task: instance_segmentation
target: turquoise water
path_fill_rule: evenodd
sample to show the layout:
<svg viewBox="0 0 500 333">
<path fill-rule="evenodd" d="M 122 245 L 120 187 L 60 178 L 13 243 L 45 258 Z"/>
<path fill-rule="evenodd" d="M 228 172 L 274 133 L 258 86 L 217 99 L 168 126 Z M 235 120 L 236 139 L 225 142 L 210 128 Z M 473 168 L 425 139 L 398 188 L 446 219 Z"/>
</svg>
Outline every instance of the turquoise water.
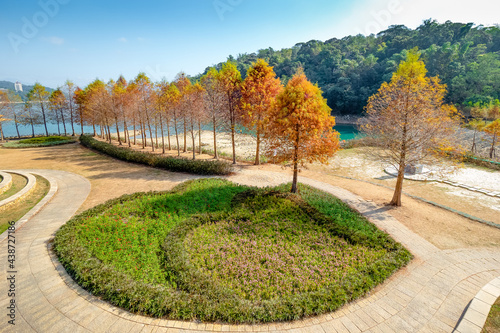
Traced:
<svg viewBox="0 0 500 333">
<path fill-rule="evenodd" d="M 347 124 L 339 124 L 334 127 L 340 134 L 340 140 L 350 140 L 355 138 L 359 133 L 355 125 Z M 7 122 L 2 125 L 5 137 L 16 137 L 17 135 L 14 124 L 11 122 Z M 21 136 L 31 136 L 31 126 L 20 126 L 19 128 Z M 35 135 L 45 135 L 45 129 L 43 125 L 35 125 Z M 49 133 L 57 134 L 59 132 L 56 124 L 47 124 L 48 129 Z M 84 126 L 84 131 L 87 133 L 92 133 L 93 131 L 92 126 Z M 80 133 L 80 125 L 75 126 L 75 130 L 79 136 Z M 67 123 L 67 131 L 71 133 L 71 126 Z M 61 127 L 61 132 L 63 131 L 62 124 Z M 207 128 L 205 129 L 211 130 L 211 128 Z"/>
<path fill-rule="evenodd" d="M 356 126 L 357 125 L 345 124 L 339 124 L 334 127 L 334 129 L 340 133 L 340 140 L 351 140 L 355 138 L 359 135 L 359 132 Z"/>
</svg>

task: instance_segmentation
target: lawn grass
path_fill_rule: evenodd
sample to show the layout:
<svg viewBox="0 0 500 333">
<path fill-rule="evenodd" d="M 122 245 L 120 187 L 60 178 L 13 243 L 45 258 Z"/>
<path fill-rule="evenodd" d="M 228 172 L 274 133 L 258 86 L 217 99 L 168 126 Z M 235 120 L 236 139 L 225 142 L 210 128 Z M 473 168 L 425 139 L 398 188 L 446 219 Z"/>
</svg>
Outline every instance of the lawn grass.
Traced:
<svg viewBox="0 0 500 333">
<path fill-rule="evenodd" d="M 500 332 L 500 298 L 498 298 L 494 304 L 492 306 L 485 324 L 481 332 L 484 333 L 496 333 Z"/>
<path fill-rule="evenodd" d="M 284 188 L 258 189 L 237 185 L 221 179 L 205 179 L 183 183 L 170 192 L 134 194 L 113 200 L 83 213 L 74 218 L 58 231 L 54 243 L 54 248 L 61 262 L 78 283 L 94 294 L 133 312 L 174 319 L 247 323 L 291 320 L 335 310 L 344 304 L 364 294 L 411 260 L 409 252 L 340 201 L 313 188 L 300 185 L 302 196 L 288 194 Z M 329 216 L 322 211 L 334 214 Z"/>
<path fill-rule="evenodd" d="M 18 202 L 10 206 L 4 211 L 1 212 L 0 217 L 0 233 L 4 232 L 9 226 L 9 221 L 17 221 L 21 218 L 28 212 L 41 200 L 45 197 L 48 192 L 50 188 L 50 184 L 45 178 L 35 175 L 36 181 L 35 189 L 31 192 L 29 196 Z"/>
<path fill-rule="evenodd" d="M 9 142 L 3 144 L 3 147 L 8 148 L 23 148 L 44 147 L 52 146 L 76 142 L 76 139 L 71 137 L 55 136 L 50 136 L 46 137 L 39 137 Z"/>
<path fill-rule="evenodd" d="M 12 173 L 14 174 L 11 174 L 12 178 L 12 184 L 10 188 L 6 191 L 1 194 L 0 195 L 0 201 L 4 200 L 12 196 L 23 189 L 27 184 L 28 180 L 24 177 L 20 175 L 16 174 Z"/>
</svg>

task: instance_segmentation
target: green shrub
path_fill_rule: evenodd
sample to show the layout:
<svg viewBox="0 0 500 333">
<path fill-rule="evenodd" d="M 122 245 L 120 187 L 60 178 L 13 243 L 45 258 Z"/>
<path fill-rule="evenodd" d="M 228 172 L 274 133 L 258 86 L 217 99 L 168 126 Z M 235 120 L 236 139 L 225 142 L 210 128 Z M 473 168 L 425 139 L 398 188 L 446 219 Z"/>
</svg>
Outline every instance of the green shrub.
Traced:
<svg viewBox="0 0 500 333">
<path fill-rule="evenodd" d="M 282 188 L 254 189 L 219 179 L 204 179 L 184 183 L 166 193 L 139 193 L 112 200 L 74 217 L 56 233 L 54 249 L 67 271 L 82 287 L 116 305 L 134 312 L 174 319 L 248 323 L 292 320 L 334 310 L 364 294 L 411 260 L 411 254 L 400 245 L 337 199 L 316 189 L 301 185 L 302 197 L 286 193 Z M 258 276 L 265 275 L 274 270 L 280 270 L 281 281 L 294 291 L 278 292 L 276 282 L 255 281 Z M 249 265 L 255 268 L 253 275 L 237 275 Z M 281 256 L 288 258 L 287 265 L 281 265 Z M 326 267 L 337 264 L 339 270 L 332 270 Z M 296 276 L 308 279 L 294 279 L 294 270 L 298 270 Z M 318 256 L 332 256 L 321 261 Z M 259 260 L 268 257 L 268 263 Z M 234 287 L 239 283 L 247 286 Z"/>
<path fill-rule="evenodd" d="M 128 148 L 114 146 L 114 145 L 96 140 L 90 136 L 81 136 L 80 141 L 82 145 L 123 161 L 142 164 L 175 172 L 184 172 L 202 175 L 229 175 L 232 171 L 232 166 L 228 163 L 223 161 L 209 160 L 193 160 L 184 158 L 166 157 L 151 153 L 134 151 Z"/>
<path fill-rule="evenodd" d="M 65 141 L 69 141 L 74 140 L 71 138 L 59 136 L 50 136 L 48 137 L 40 137 L 25 139 L 19 141 L 19 143 L 26 144 L 36 144 L 54 142 Z"/>
<path fill-rule="evenodd" d="M 3 147 L 8 148 L 22 148 L 43 147 L 52 146 L 77 142 L 74 138 L 69 137 L 55 136 L 50 136 L 48 137 L 39 137 L 10 142 L 3 144 Z"/>
</svg>

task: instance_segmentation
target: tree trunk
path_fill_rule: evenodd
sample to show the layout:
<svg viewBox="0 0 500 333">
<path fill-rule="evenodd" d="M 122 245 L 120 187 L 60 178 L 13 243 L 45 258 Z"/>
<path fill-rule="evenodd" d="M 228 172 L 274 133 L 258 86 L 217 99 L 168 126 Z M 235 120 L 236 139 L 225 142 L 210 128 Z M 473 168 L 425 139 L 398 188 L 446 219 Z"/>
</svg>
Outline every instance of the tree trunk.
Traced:
<svg viewBox="0 0 500 333">
<path fill-rule="evenodd" d="M 126 143 L 128 142 L 126 141 L 130 141 L 130 134 L 128 130 L 127 122 L 126 121 L 126 117 L 123 110 L 123 106 L 119 107 L 121 108 L 123 120 L 124 130 L 124 138 L 123 142 Z"/>
<path fill-rule="evenodd" d="M 158 142 L 158 125 L 155 121 L 155 141 L 156 149 L 160 148 L 159 147 Z"/>
<path fill-rule="evenodd" d="M 146 144 L 145 132 L 142 121 L 140 120 L 139 119 L 140 130 L 141 128 L 141 132 L 142 146 L 144 150 L 146 146 Z"/>
<path fill-rule="evenodd" d="M 257 133 L 256 134 L 257 138 L 256 147 L 257 145 L 256 150 L 255 165 L 260 165 L 260 131 L 261 130 L 257 129 Z"/>
<path fill-rule="evenodd" d="M 198 121 L 198 129 L 199 145 L 199 153 L 201 156 L 202 152 L 202 148 L 201 131 L 201 121 Z"/>
<path fill-rule="evenodd" d="M 80 107 L 79 115 L 80 113 L 80 119 L 81 125 L 80 123 L 81 129 L 81 135 L 84 135 L 84 131 L 83 124 L 84 120 L 83 119 L 83 109 L 82 111 Z M 94 131 L 95 133 L 95 130 Z"/>
<path fill-rule="evenodd" d="M 153 152 L 155 151 L 154 142 L 153 134 L 150 122 L 149 116 L 146 118 L 148 118 L 147 120 L 148 126 L 150 137 L 150 139 L 152 151 Z"/>
<path fill-rule="evenodd" d="M 491 150 L 490 148 L 490 153 L 489 155 L 492 160 L 495 156 L 496 155 L 495 152 L 496 136 L 496 132 L 493 136 Z"/>
<path fill-rule="evenodd" d="M 397 179 L 397 181 L 394 194 L 392 199 L 390 203 L 390 205 L 395 206 L 401 206 L 402 204 L 401 200 L 403 183 L 405 170 L 405 165 L 404 161 L 401 161 L 399 167 Z"/>
<path fill-rule="evenodd" d="M 21 139 L 19 130 L 18 126 L 19 127 L 18 125 L 16 113 L 14 113 L 14 120 L 16 128 L 16 132 L 17 132 L 18 139 Z"/>
<path fill-rule="evenodd" d="M 214 159 L 218 159 L 217 147 L 216 130 L 216 122 L 215 115 L 213 115 L 213 125 L 214 143 Z"/>
<path fill-rule="evenodd" d="M 406 140 L 403 140 L 403 143 L 400 157 L 397 181 L 394 194 L 392 199 L 390 203 L 389 204 L 393 206 L 401 206 L 401 199 L 403 183 L 405 171 L 406 163 Z M 406 129 L 404 129 L 404 138 L 406 138 Z"/>
<path fill-rule="evenodd" d="M 180 150 L 179 139 L 177 125 L 177 119 L 175 113 L 174 116 L 174 125 L 176 137 L 177 146 L 178 156 L 180 156 Z"/>
<path fill-rule="evenodd" d="M 5 141 L 3 129 L 2 127 L 2 123 L 0 121 L 0 133 L 1 141 Z"/>
<path fill-rule="evenodd" d="M 58 119 L 57 110 L 56 112 L 56 120 L 58 129 L 58 133 L 59 137 L 61 135 L 60 126 L 59 117 Z"/>
<path fill-rule="evenodd" d="M 74 121 L 74 112 L 73 107 L 74 106 L 70 105 L 70 118 L 72 130 L 72 134 L 73 138 L 75 136 Z"/>
<path fill-rule="evenodd" d="M 117 136 L 118 142 L 120 146 L 122 145 L 121 136 L 120 137 L 119 126 L 119 121 L 117 116 L 115 116 L 115 120 Z"/>
<path fill-rule="evenodd" d="M 196 158 L 195 140 L 194 131 L 194 126 L 191 126 L 191 131 L 192 143 L 193 147 L 192 148 L 193 156 L 193 160 L 197 159 Z"/>
<path fill-rule="evenodd" d="M 475 129 L 473 139 L 472 149 L 471 147 L 471 152 L 474 153 L 476 152 L 476 135 L 477 131 Z"/>
<path fill-rule="evenodd" d="M 43 104 L 44 103 L 41 103 L 41 107 L 43 119 L 45 129 L 46 133 L 47 138 L 49 135 L 47 127 L 45 111 Z"/>
<path fill-rule="evenodd" d="M 185 118 L 183 123 L 184 133 L 184 143 L 183 152 L 187 152 L 187 136 L 186 125 L 186 121 Z"/>
<path fill-rule="evenodd" d="M 59 111 L 61 111 L 61 115 L 64 131 L 64 135 L 67 136 L 67 131 L 64 117 L 64 113 L 62 109 Z"/>
<path fill-rule="evenodd" d="M 232 143 L 233 163 L 234 164 L 236 164 L 235 142 L 235 111 L 233 108 L 232 99 L 230 95 L 228 97 L 229 105 L 231 129 Z"/>
<path fill-rule="evenodd" d="M 165 154 L 165 147 L 164 132 L 164 128 L 163 126 L 162 115 L 160 111 L 160 119 L 159 117 L 160 123 L 161 132 L 162 144 L 162 153 Z"/>
<path fill-rule="evenodd" d="M 296 130 L 296 140 L 294 149 L 293 164 L 294 169 L 293 174 L 293 178 L 291 190 L 291 193 L 297 193 L 298 191 L 297 185 L 298 177 L 298 153 L 300 138 L 299 126 L 297 123 Z"/>
<path fill-rule="evenodd" d="M 171 146 L 170 129 L 170 121 L 168 115 L 166 120 L 167 124 L 167 128 L 168 144 L 168 149 L 169 151 L 171 150 Z"/>
<path fill-rule="evenodd" d="M 112 140 L 111 136 L 110 127 L 108 123 L 107 128 L 108 140 L 111 145 Z"/>
<path fill-rule="evenodd" d="M 134 141 L 134 145 L 136 145 L 136 140 L 137 136 L 136 129 L 136 120 L 134 115 L 133 120 L 133 125 Z M 130 145 L 130 139 L 129 141 L 129 147 Z"/>
<path fill-rule="evenodd" d="M 31 119 L 30 121 L 32 129 L 32 138 L 34 138 L 35 137 L 34 126 L 33 120 Z"/>
</svg>

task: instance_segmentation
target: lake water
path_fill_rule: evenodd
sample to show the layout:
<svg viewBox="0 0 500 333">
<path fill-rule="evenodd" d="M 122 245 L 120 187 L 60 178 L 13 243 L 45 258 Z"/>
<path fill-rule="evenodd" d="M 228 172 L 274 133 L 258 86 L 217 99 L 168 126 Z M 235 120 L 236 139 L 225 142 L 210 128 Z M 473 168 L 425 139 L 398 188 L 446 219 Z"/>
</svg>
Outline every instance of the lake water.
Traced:
<svg viewBox="0 0 500 333">
<path fill-rule="evenodd" d="M 355 138 L 359 133 L 355 125 L 347 124 L 339 124 L 334 127 L 340 134 L 340 140 L 350 140 Z M 2 124 L 5 137 L 9 137 L 13 138 L 17 137 L 15 126 L 12 122 L 6 122 Z M 19 131 L 22 136 L 31 136 L 31 126 L 19 126 Z M 45 129 L 43 125 L 34 125 L 35 131 L 35 135 L 45 135 Z M 56 124 L 47 124 L 49 134 L 59 134 L 58 129 Z M 92 126 L 84 126 L 85 133 L 93 133 Z M 75 124 L 75 131 L 77 135 L 81 134 L 80 126 Z M 71 134 L 71 125 L 67 123 L 66 128 L 69 135 Z M 63 127 L 61 124 L 61 132 L 63 135 Z"/>
<path fill-rule="evenodd" d="M 351 140 L 355 138 L 359 135 L 359 132 L 356 125 L 346 124 L 339 124 L 334 127 L 334 129 L 340 133 L 340 139 L 343 140 Z"/>
</svg>

